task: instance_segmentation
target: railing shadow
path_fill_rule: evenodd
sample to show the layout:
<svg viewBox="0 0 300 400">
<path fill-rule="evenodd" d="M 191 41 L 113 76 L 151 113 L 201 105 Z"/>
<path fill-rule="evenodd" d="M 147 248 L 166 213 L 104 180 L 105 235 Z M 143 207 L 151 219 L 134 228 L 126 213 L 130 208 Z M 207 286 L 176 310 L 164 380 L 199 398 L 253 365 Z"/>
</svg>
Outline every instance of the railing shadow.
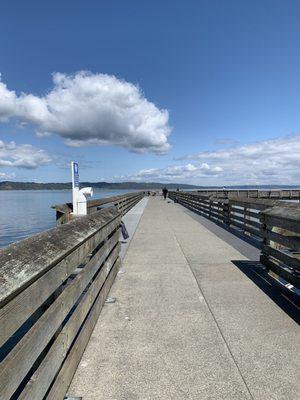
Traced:
<svg viewBox="0 0 300 400">
<path fill-rule="evenodd" d="M 300 325 L 300 296 L 290 290 L 280 283 L 275 279 L 271 277 L 261 263 L 255 261 L 235 260 L 230 261 L 242 272 L 250 279 L 271 299 L 286 313 L 296 322 Z"/>
<path fill-rule="evenodd" d="M 215 219 L 211 219 L 208 215 L 206 215 L 202 212 L 201 211 L 182 203 L 176 203 L 178 204 L 182 207 L 201 217 L 206 221 L 207 221 L 211 222 L 212 226 L 215 225 L 222 228 L 233 235 L 247 243 L 259 249 L 261 248 L 261 240 L 252 236 L 245 235 L 242 231 L 237 228 L 231 227 L 228 226 L 228 225 L 221 221 Z"/>
</svg>

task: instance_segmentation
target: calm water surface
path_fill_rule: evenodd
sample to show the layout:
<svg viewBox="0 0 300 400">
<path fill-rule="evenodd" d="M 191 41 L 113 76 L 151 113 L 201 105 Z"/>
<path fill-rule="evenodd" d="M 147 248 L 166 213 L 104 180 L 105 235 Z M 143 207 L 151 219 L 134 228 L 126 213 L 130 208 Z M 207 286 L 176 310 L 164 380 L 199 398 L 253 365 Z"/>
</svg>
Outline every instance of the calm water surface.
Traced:
<svg viewBox="0 0 300 400">
<path fill-rule="evenodd" d="M 51 205 L 71 202 L 72 195 L 70 190 L 30 190 L 26 191 L 0 191 L 0 247 L 2 247 L 25 238 L 36 233 L 49 229 L 55 226 L 55 210 L 51 209 Z M 129 192 L 129 190 L 105 190 L 95 189 L 93 199 L 113 196 Z"/>
</svg>

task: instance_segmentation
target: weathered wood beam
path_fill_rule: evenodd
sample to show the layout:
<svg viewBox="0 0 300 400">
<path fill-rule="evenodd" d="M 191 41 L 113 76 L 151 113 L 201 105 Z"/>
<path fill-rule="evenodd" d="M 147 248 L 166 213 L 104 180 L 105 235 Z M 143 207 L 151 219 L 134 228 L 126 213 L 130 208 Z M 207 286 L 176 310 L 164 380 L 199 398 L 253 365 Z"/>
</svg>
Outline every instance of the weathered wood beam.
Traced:
<svg viewBox="0 0 300 400">
<path fill-rule="evenodd" d="M 61 225 L 57 227 L 30 237 L 19 242 L 10 245 L 0 250 L 0 308 L 20 292 L 28 286 L 68 256 L 75 250 L 89 240 L 115 219 L 119 218 L 119 213 L 115 207 L 111 207 L 94 214 L 78 218 L 68 224 Z M 92 248 L 98 245 L 98 239 L 93 242 Z"/>
</svg>

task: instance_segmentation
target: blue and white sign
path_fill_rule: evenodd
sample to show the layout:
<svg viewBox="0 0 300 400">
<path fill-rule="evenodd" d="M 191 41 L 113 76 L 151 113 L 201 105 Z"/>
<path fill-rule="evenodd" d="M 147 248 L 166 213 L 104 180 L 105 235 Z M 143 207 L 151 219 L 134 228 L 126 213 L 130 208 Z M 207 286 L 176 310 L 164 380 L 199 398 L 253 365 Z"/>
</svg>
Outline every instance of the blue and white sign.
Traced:
<svg viewBox="0 0 300 400">
<path fill-rule="evenodd" d="M 72 187 L 75 188 L 79 188 L 79 178 L 78 163 L 76 162 L 72 162 Z"/>
</svg>

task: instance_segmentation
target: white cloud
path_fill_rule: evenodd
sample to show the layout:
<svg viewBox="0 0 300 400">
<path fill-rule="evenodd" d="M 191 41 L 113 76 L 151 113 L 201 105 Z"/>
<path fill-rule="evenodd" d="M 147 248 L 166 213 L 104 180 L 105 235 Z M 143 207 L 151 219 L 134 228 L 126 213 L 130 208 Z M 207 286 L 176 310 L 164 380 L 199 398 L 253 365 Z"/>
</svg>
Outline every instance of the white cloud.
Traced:
<svg viewBox="0 0 300 400">
<path fill-rule="evenodd" d="M 122 177 L 128 180 L 176 182 L 204 185 L 222 185 L 263 184 L 300 184 L 300 135 L 294 135 L 277 139 L 267 140 L 223 150 L 202 152 L 196 154 L 184 156 L 181 160 L 191 160 L 193 163 L 169 166 L 165 168 L 155 168 L 142 170 L 132 176 Z"/>
<path fill-rule="evenodd" d="M 118 79 L 114 76 L 103 74 L 93 74 L 86 72 L 79 72 L 73 76 L 57 73 L 53 75 L 54 87 L 46 96 L 40 97 L 30 94 L 22 94 L 18 96 L 14 91 L 10 91 L 4 83 L 0 81 L 0 120 L 5 121 L 14 117 L 21 121 L 35 125 L 39 135 L 57 134 L 63 138 L 69 146 L 97 145 L 115 145 L 127 148 L 135 152 L 145 152 L 164 153 L 168 151 L 170 147 L 167 140 L 171 130 L 169 124 L 169 115 L 167 110 L 157 108 L 154 104 L 146 99 L 138 86 Z"/>
<path fill-rule="evenodd" d="M 14 142 L 10 142 L 6 143 L 0 140 L 0 167 L 14 167 L 30 169 L 34 169 L 42 165 L 48 165 L 51 161 L 51 157 L 44 150 L 36 148 L 29 144 L 24 144 L 18 145 Z"/>
<path fill-rule="evenodd" d="M 202 152 L 184 157 L 184 159 L 194 160 L 199 163 L 205 162 L 214 167 L 218 166 L 222 168 L 223 172 L 222 176 L 223 182 L 235 184 L 247 183 L 258 184 L 296 184 L 300 182 L 300 134 L 271 139 L 235 147 L 224 150 L 206 152 Z"/>
<path fill-rule="evenodd" d="M 119 177 L 114 177 L 114 179 L 128 180 L 141 181 L 152 181 L 175 182 L 195 183 L 195 180 L 198 180 L 202 178 L 213 177 L 217 177 L 223 170 L 219 167 L 211 167 L 207 164 L 203 163 L 199 165 L 190 164 L 181 165 L 169 166 L 165 168 L 155 168 L 145 169 L 141 170 L 135 174 Z"/>
<path fill-rule="evenodd" d="M 10 174 L 2 172 L 0 172 L 0 181 L 6 180 L 10 180 L 15 178 L 16 176 L 16 174 L 14 173 L 10 173 Z"/>
</svg>

